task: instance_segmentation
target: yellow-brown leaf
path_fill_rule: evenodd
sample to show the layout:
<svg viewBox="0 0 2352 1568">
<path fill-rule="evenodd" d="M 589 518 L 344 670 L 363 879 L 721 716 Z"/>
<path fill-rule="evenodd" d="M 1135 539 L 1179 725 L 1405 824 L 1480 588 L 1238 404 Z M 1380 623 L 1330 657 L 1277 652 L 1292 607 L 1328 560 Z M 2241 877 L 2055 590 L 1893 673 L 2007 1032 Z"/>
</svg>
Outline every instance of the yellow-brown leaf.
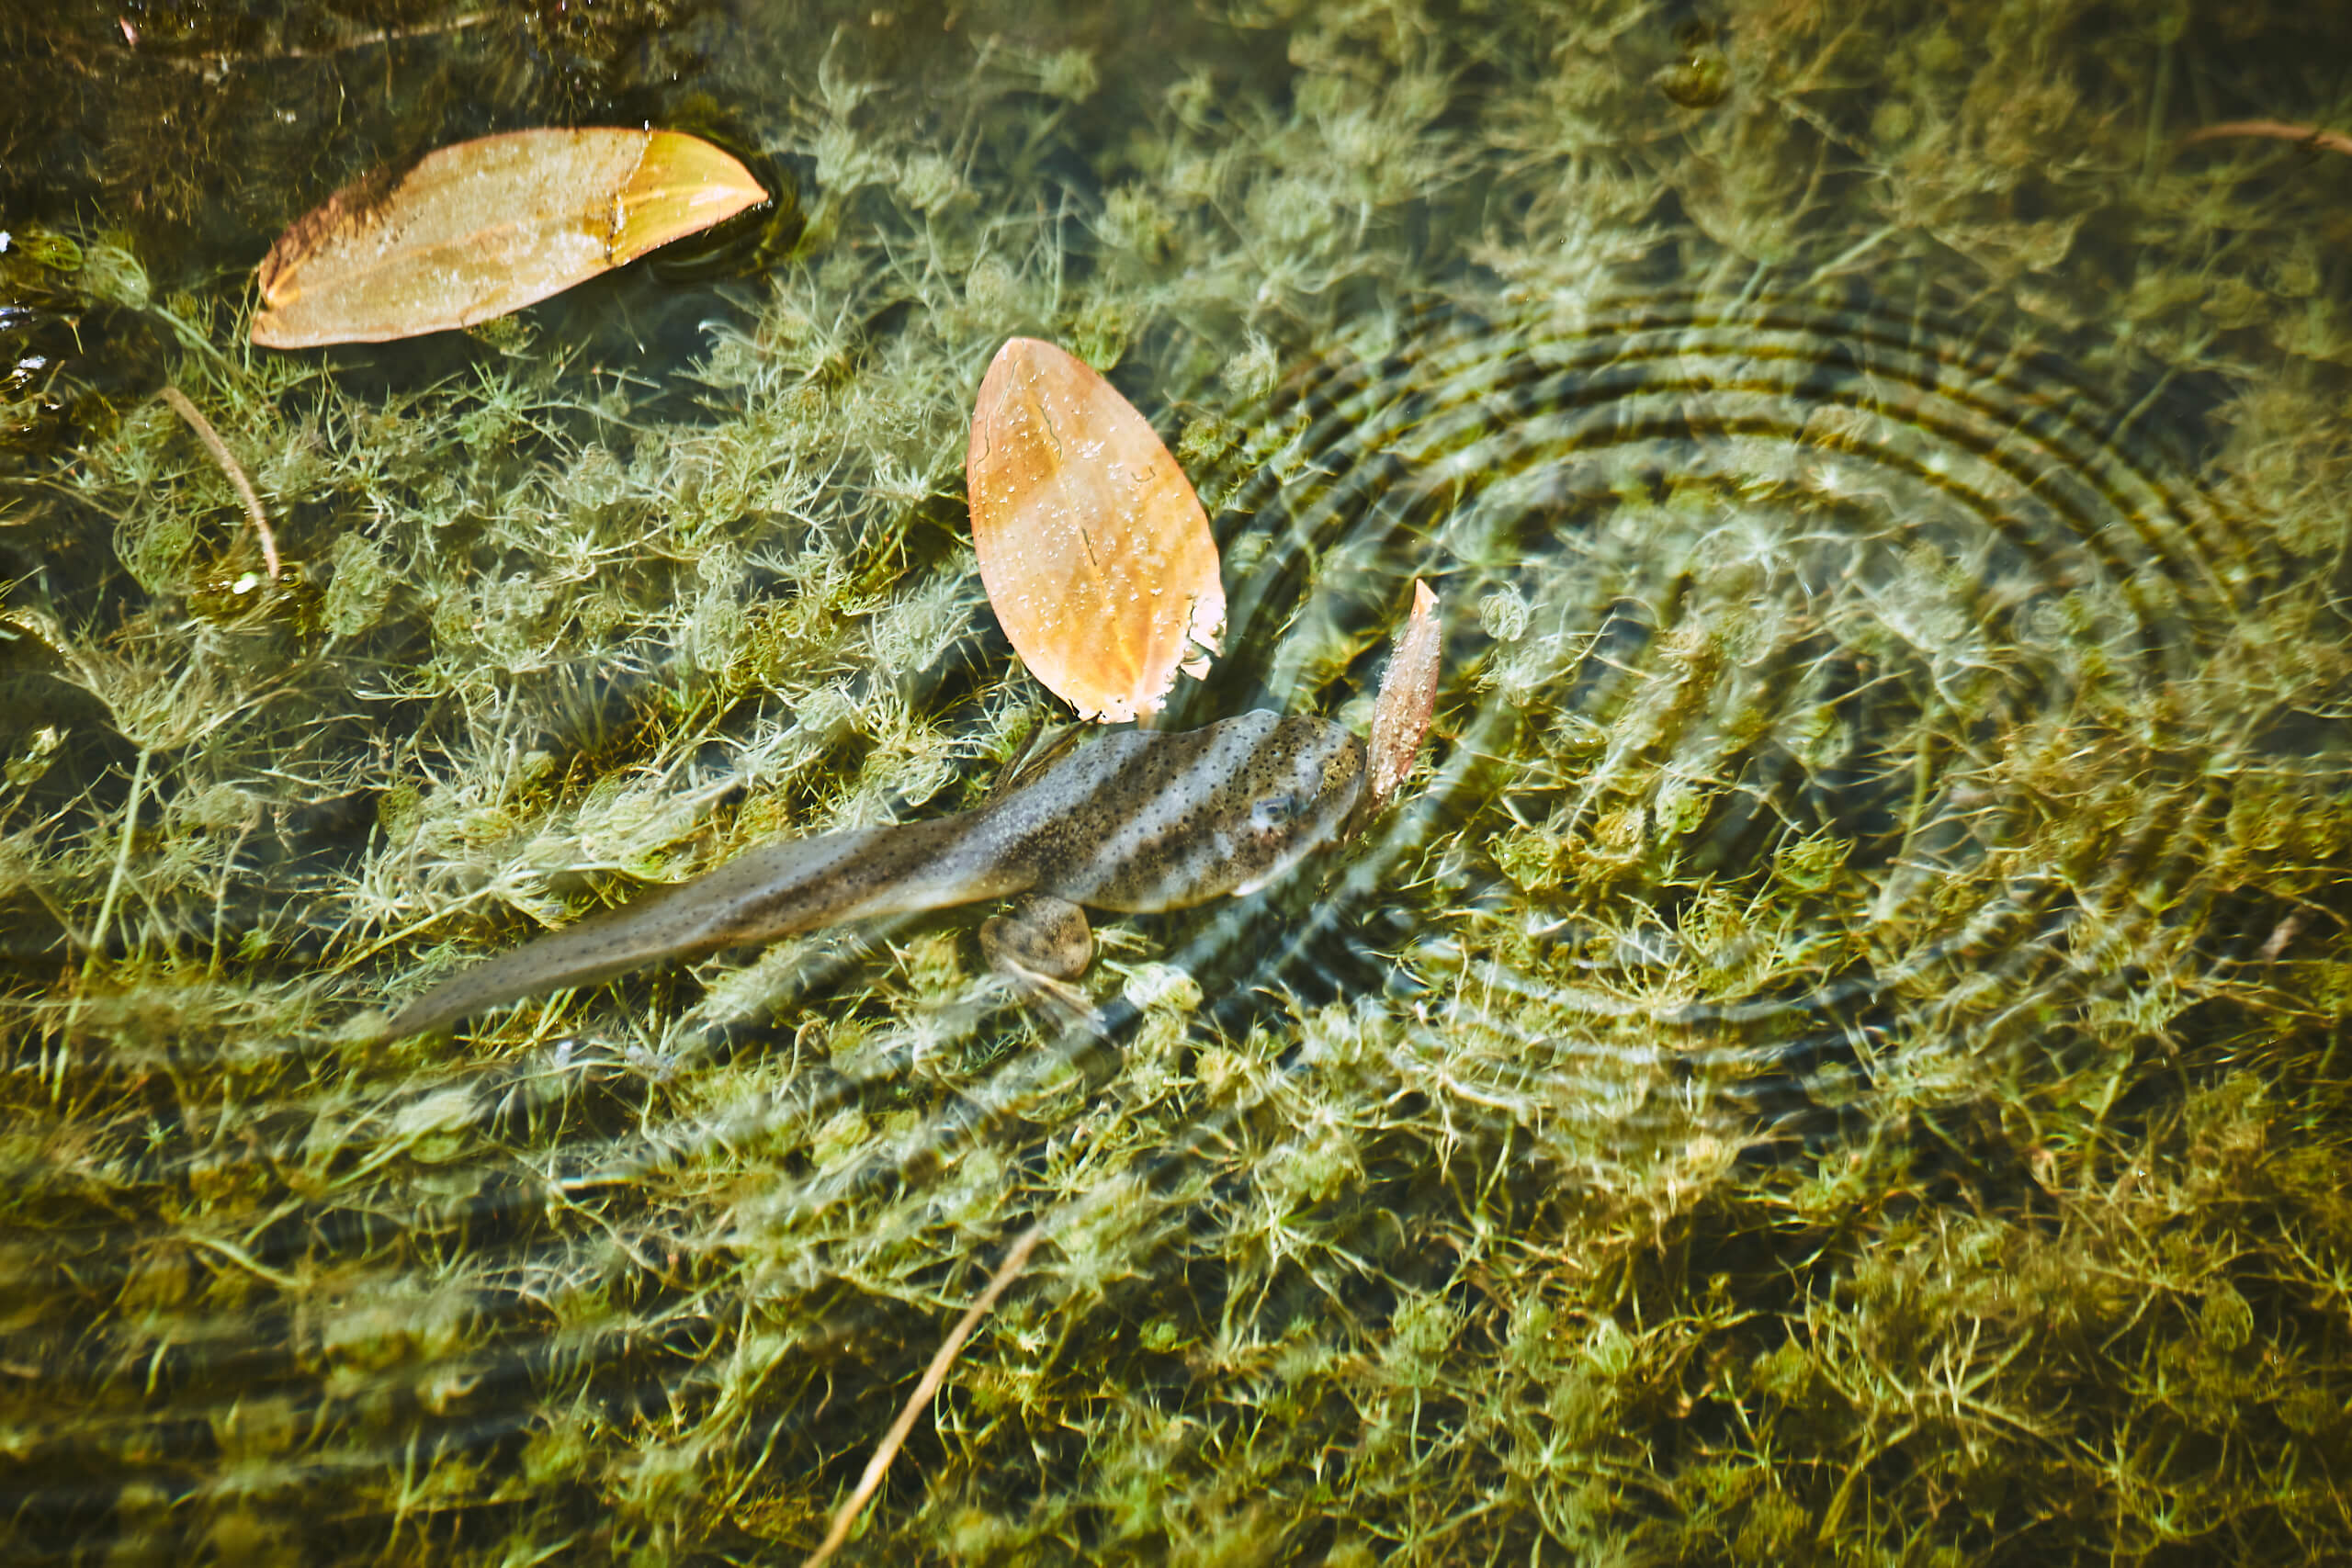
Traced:
<svg viewBox="0 0 2352 1568">
<path fill-rule="evenodd" d="M 1194 491 L 1149 424 L 1102 377 L 1061 349 L 1034 339 L 1013 338 L 1002 346 L 984 378 L 976 403 L 967 464 L 969 504 L 983 583 L 1005 632 L 1035 676 L 1088 717 L 1120 722 L 1159 710 L 1180 666 L 1203 675 L 1226 618 L 1217 550 Z"/>
<path fill-rule="evenodd" d="M 391 340 L 473 324 L 537 301 L 765 200 L 767 195 L 737 160 L 713 145 L 683 133 L 624 129 L 519 130 L 437 149 L 398 175 L 377 175 L 350 186 L 285 231 L 258 268 L 264 307 L 252 324 L 253 342 L 279 349 Z"/>
</svg>

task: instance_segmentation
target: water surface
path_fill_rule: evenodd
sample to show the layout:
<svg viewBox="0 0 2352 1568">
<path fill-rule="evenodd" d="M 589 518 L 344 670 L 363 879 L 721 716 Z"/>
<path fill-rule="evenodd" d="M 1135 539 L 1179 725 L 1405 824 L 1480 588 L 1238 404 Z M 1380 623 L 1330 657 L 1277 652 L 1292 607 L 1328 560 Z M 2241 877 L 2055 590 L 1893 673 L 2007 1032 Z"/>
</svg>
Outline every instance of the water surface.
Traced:
<svg viewBox="0 0 2352 1568">
<path fill-rule="evenodd" d="M 2325 16 L 2048 5 L 1974 17 L 1921 5 L 834 8 L 656 0 L 607 6 L 15 6 L 2 17 L 0 413 L 0 931 L 6 931 L 0 1451 L 12 1561 L 792 1561 L 813 1545 L 955 1317 L 1031 1225 L 1047 1239 L 931 1404 L 848 1555 L 876 1562 L 2292 1561 L 2341 1551 L 2352 1367 L 2342 978 L 2352 158 L 2277 139 L 2176 143 L 2196 126 L 2250 118 L 2345 128 L 2343 25 Z M 960 463 L 980 369 L 1008 334 L 1050 337 L 1104 370 L 1167 437 L 1210 507 L 1233 611 L 1227 654 L 1175 722 L 1270 705 L 1362 723 L 1415 575 L 1443 599 L 1447 675 L 1426 776 L 1352 852 L 1252 899 L 1104 923 L 1092 984 L 1107 1041 L 1022 1010 L 984 977 L 967 913 L 810 937 L 518 1007 L 450 1039 L 368 1047 L 349 1022 L 466 960 L 779 834 L 960 808 L 1053 711 L 989 618 L 968 548 Z M 752 155 L 795 209 L 467 334 L 285 355 L 246 347 L 250 269 L 282 226 L 380 162 L 520 125 L 655 122 L 705 132 Z M 230 482 L 153 391 L 173 382 L 250 468 L 291 567 L 270 582 Z"/>
</svg>

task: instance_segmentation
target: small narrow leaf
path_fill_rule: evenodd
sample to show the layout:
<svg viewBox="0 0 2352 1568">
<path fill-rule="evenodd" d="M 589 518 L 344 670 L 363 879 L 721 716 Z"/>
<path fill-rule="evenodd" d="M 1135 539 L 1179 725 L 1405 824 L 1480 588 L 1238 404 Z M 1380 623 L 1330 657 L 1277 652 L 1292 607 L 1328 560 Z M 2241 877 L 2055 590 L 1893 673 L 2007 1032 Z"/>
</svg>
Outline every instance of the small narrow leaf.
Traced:
<svg viewBox="0 0 2352 1568">
<path fill-rule="evenodd" d="M 967 462 L 967 492 L 982 580 L 995 612 L 1022 659 L 1038 679 L 1088 717 L 1115 723 L 1159 709 L 1180 667 L 1202 676 L 1223 628 L 1226 607 L 1216 548 L 1196 493 L 1148 423 L 1101 376 L 1065 351 L 1040 341 L 1014 337 L 1001 347 L 984 378 L 976 403 Z"/>
<path fill-rule="evenodd" d="M 624 129 L 519 130 L 437 149 L 403 172 L 375 175 L 346 187 L 283 232 L 258 269 L 264 308 L 252 323 L 253 342 L 279 349 L 391 340 L 470 325 L 536 302 L 765 200 L 767 195 L 736 159 L 713 145 L 683 133 Z"/>
<path fill-rule="evenodd" d="M 1369 811 L 1375 814 L 1387 805 L 1412 769 L 1432 718 L 1440 678 L 1441 630 L 1436 615 L 1438 600 L 1423 581 L 1415 579 L 1412 610 L 1398 635 L 1374 705 L 1370 748 Z"/>
</svg>

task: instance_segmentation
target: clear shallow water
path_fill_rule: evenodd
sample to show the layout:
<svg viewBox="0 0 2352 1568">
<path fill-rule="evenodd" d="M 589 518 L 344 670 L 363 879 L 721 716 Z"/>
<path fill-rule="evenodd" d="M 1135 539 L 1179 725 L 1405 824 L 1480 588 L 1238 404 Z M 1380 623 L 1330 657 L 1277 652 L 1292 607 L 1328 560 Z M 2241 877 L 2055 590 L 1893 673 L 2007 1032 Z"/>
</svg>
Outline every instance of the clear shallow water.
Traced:
<svg viewBox="0 0 2352 1568">
<path fill-rule="evenodd" d="M 225 485 L 166 414 L 64 400 L 84 437 L 27 452 L 12 487 L 9 1066 L 11 1526 L 28 1555 L 787 1557 L 808 1546 L 987 1267 L 1033 1223 L 1050 1239 L 950 1379 L 854 1551 L 907 1557 L 1251 1561 L 2295 1556 L 2340 1540 L 2344 1085 L 2336 1059 L 2344 437 L 2335 208 L 2352 173 L 2288 146 L 2170 151 L 2171 132 L 2286 96 L 2309 37 L 2128 31 L 2100 12 L 2007 21 L 1967 45 L 1939 14 L 1742 9 L 1702 35 L 1678 12 L 1117 18 L 681 12 L 660 32 L 468 21 L 354 59 L 266 15 L 150 66 L 21 21 L 81 117 L 25 134 L 84 202 L 85 266 L 15 276 L 31 308 L 113 326 L 62 386 L 173 371 L 252 461 L 301 577 L 262 589 Z M 1430 778 L 1371 843 L 1265 897 L 1110 926 L 1098 978 L 1112 1041 L 1061 1037 L 981 983 L 965 917 L 803 941 L 523 1009 L 456 1042 L 363 1049 L 341 1025 L 450 963 L 780 830 L 949 808 L 978 792 L 1044 702 L 1010 665 L 960 544 L 962 425 L 986 355 L 1017 330 L 1089 353 L 1174 440 L 1227 550 L 1229 653 L 1179 722 L 1264 704 L 1362 716 L 1412 575 L 1445 597 L 1449 671 Z M 706 113 L 694 90 L 801 184 L 803 248 L 697 284 L 632 272 L 480 340 L 247 359 L 237 279 L 278 225 L 387 149 L 547 118 Z M 209 48 L 276 107 L 194 152 L 145 220 L 114 161 Z"/>
</svg>

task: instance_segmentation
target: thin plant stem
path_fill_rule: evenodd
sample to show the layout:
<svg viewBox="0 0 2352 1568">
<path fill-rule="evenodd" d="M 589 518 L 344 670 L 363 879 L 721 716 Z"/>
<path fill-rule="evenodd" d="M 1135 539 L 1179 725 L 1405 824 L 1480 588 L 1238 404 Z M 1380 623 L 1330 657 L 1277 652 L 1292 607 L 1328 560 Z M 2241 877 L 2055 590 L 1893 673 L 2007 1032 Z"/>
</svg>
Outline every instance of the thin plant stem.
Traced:
<svg viewBox="0 0 2352 1568">
<path fill-rule="evenodd" d="M 441 21 L 403 28 L 388 28 L 352 36 L 337 42 L 316 48 L 296 47 L 243 53 L 207 51 L 194 55 L 145 48 L 128 21 L 117 23 L 123 39 L 141 60 L 191 72 L 217 71 L 223 62 L 249 64 L 279 60 L 326 58 L 343 52 L 448 33 L 483 25 L 494 19 L 493 12 L 477 10 Z"/>
<path fill-rule="evenodd" d="M 151 750 L 142 748 L 137 759 L 126 803 L 123 826 L 110 878 L 90 933 L 88 954 L 85 963 L 85 974 L 98 963 L 112 914 L 127 875 L 140 808 L 152 755 Z"/>
<path fill-rule="evenodd" d="M 260 543 L 268 577 L 275 582 L 280 576 L 280 558 L 275 536 L 259 499 L 244 471 L 209 421 L 176 387 L 165 385 L 159 395 L 193 429 L 238 491 Z"/>
<path fill-rule="evenodd" d="M 2352 134 L 2275 120 L 2242 120 L 2209 125 L 2182 136 L 2178 144 L 2184 146 L 2209 141 L 2235 138 L 2260 138 L 2299 142 L 2319 149 L 2352 155 Z"/>
<path fill-rule="evenodd" d="M 143 746 L 138 755 L 124 809 L 124 821 L 110 877 L 89 935 L 83 974 L 84 982 L 69 1008 L 50 1087 L 52 1103 L 62 1092 L 71 1050 L 70 1041 L 83 1004 L 88 994 L 88 984 L 101 962 L 107 928 L 128 874 L 137 821 L 153 751 Z"/>
<path fill-rule="evenodd" d="M 1016 1240 L 979 1296 L 961 1317 L 933 1359 L 888 1434 L 880 1443 L 851 1496 L 836 1511 L 824 1541 L 804 1561 L 803 1568 L 821 1568 L 848 1539 L 865 1504 L 879 1485 L 922 1409 L 936 1393 L 954 1361 L 978 1323 L 1019 1275 L 1046 1231 L 1035 1224 Z"/>
</svg>

